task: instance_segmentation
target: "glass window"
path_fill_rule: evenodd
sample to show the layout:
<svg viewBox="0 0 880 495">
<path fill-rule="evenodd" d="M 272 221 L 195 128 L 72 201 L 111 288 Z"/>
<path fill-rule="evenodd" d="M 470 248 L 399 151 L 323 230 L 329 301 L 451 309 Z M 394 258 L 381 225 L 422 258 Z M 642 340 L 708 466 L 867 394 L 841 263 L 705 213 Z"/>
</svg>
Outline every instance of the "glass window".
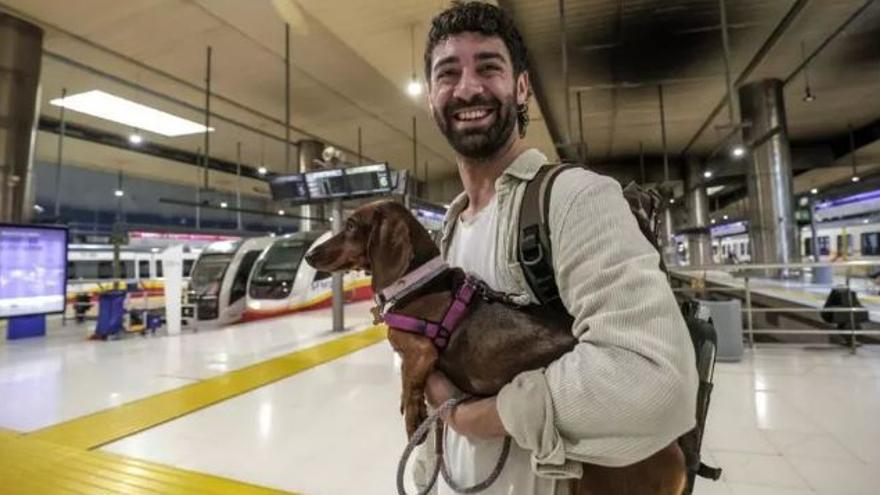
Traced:
<svg viewBox="0 0 880 495">
<path fill-rule="evenodd" d="M 332 276 L 331 272 L 317 271 L 315 275 L 315 279 L 313 280 L 318 281 L 323 280 Z"/>
<path fill-rule="evenodd" d="M 157 260 L 156 263 L 156 277 L 160 278 L 164 277 L 163 272 L 163 263 L 161 260 Z"/>
<path fill-rule="evenodd" d="M 183 277 L 187 277 L 191 276 L 191 274 L 195 260 L 189 259 L 188 260 L 184 260 L 183 265 Z"/>
<path fill-rule="evenodd" d="M 247 283 L 250 274 L 254 264 L 263 250 L 250 250 L 243 257 L 236 273 L 230 293 L 230 305 L 246 295 Z"/>
<path fill-rule="evenodd" d="M 829 236 L 819 236 L 817 239 L 817 243 L 820 255 L 826 256 L 830 254 L 830 240 Z"/>
<path fill-rule="evenodd" d="M 880 254 L 880 233 L 876 232 L 861 233 L 861 254 L 868 256 Z"/>
<path fill-rule="evenodd" d="M 805 256 L 811 256 L 812 254 L 812 238 L 807 238 L 803 240 L 804 248 L 803 252 Z"/>
<path fill-rule="evenodd" d="M 138 263 L 138 278 L 150 278 L 151 274 L 150 273 L 149 260 L 140 260 Z"/>
<path fill-rule="evenodd" d="M 113 276 L 113 265 L 111 261 L 99 261 L 97 268 L 97 279 L 111 279 Z"/>
<path fill-rule="evenodd" d="M 195 290 L 199 292 L 209 288 L 211 293 L 219 293 L 220 284 L 223 278 L 227 268 L 232 260 L 233 254 L 212 254 L 202 255 L 192 271 L 191 287 Z"/>
</svg>

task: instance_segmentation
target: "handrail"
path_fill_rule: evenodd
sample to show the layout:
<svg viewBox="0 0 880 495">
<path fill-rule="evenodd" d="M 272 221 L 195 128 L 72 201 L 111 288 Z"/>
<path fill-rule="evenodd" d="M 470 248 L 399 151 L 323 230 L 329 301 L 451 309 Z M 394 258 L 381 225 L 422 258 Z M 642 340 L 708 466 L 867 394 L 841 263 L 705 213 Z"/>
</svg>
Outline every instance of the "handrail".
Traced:
<svg viewBox="0 0 880 495">
<path fill-rule="evenodd" d="M 831 335 L 849 335 L 850 352 L 855 354 L 857 347 L 856 335 L 880 335 L 880 330 L 862 330 L 856 323 L 856 313 L 869 313 L 869 308 L 861 307 L 848 308 L 844 307 L 825 308 L 806 305 L 802 307 L 754 308 L 752 304 L 752 295 L 754 288 L 752 279 L 757 278 L 753 272 L 759 270 L 776 270 L 827 267 L 844 269 L 846 276 L 846 288 L 851 289 L 851 267 L 880 266 L 880 261 L 855 260 L 853 261 L 793 263 L 777 264 L 771 263 L 728 265 L 716 265 L 685 267 L 670 267 L 670 277 L 675 276 L 681 277 L 685 283 L 689 279 L 721 285 L 713 287 L 673 287 L 673 292 L 720 292 L 733 293 L 742 292 L 743 296 L 733 295 L 744 299 L 745 307 L 741 310 L 746 314 L 747 326 L 746 330 L 749 346 L 755 348 L 755 335 L 816 335 L 820 334 Z M 792 329 L 754 328 L 753 315 L 757 313 L 769 314 L 774 313 L 849 313 L 849 329 L 845 329 L 840 326 L 836 329 Z M 742 286 L 730 285 L 724 280 L 709 280 L 707 276 L 711 272 L 724 272 L 735 273 L 742 272 Z M 764 289 L 772 289 L 775 287 L 760 287 Z"/>
</svg>

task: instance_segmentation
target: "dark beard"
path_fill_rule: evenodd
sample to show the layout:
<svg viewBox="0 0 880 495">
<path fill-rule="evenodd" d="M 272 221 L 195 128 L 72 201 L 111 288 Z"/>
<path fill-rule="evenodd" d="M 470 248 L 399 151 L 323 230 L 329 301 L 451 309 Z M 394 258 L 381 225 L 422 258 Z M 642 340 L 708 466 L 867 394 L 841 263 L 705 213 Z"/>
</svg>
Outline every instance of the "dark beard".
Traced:
<svg viewBox="0 0 880 495">
<path fill-rule="evenodd" d="M 496 97 L 474 97 L 471 101 L 453 100 L 441 111 L 434 110 L 434 118 L 442 132 L 446 137 L 449 143 L 458 154 L 471 159 L 483 160 L 495 155 L 508 142 L 516 124 L 517 118 L 516 107 L 513 97 L 501 103 Z M 454 130 L 451 124 L 454 120 L 454 112 L 461 108 L 474 105 L 489 105 L 496 114 L 495 120 L 487 129 L 460 131 Z"/>
</svg>

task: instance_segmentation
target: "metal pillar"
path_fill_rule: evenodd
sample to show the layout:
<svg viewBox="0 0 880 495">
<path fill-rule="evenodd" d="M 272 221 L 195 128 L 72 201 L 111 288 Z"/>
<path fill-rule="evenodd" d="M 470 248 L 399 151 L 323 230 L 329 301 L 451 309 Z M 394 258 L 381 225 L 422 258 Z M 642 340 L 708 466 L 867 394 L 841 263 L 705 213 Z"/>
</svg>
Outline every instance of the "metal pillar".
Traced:
<svg viewBox="0 0 880 495">
<path fill-rule="evenodd" d="M 32 166 L 39 96 L 39 84 L 42 54 L 43 31 L 38 27 L 6 14 L 0 13 L 0 90 L 0 222 L 28 222 L 32 218 L 34 197 L 32 178 Z"/>
<path fill-rule="evenodd" d="M 298 161 L 299 171 L 301 174 L 319 167 L 314 162 L 321 159 L 324 146 L 322 142 L 311 140 L 304 140 L 299 142 L 298 151 Z M 324 209 L 323 205 L 311 204 L 302 207 L 301 212 L 302 216 L 307 217 L 324 218 Z M 309 219 L 303 219 L 300 223 L 302 231 L 310 231 L 316 228 L 321 228 L 321 225 Z"/>
<path fill-rule="evenodd" d="M 332 307 L 333 331 L 340 332 L 344 330 L 344 297 L 343 272 L 334 272 L 332 275 Z M 343 208 L 341 199 L 335 199 L 332 204 L 332 232 L 335 234 L 341 232 L 343 228 L 342 215 L 343 217 Z"/>
<path fill-rule="evenodd" d="M 742 86 L 739 92 L 742 118 L 752 124 L 743 129 L 745 141 L 751 148 L 751 159 L 748 165 L 747 181 L 749 202 L 749 224 L 752 263 L 790 263 L 799 261 L 799 252 L 796 242 L 796 231 L 793 210 L 791 161 L 784 104 L 782 81 L 775 79 L 765 79 Z M 769 276 L 787 277 L 786 271 L 774 270 Z"/>
<path fill-rule="evenodd" d="M 241 194 L 241 142 L 237 142 L 236 153 L 236 224 L 238 230 L 242 230 Z"/>
<path fill-rule="evenodd" d="M 208 46 L 206 52 L 206 74 L 205 79 L 206 83 L 205 96 L 205 108 L 204 117 L 205 121 L 204 142 L 204 159 L 205 173 L 203 178 L 204 182 L 204 189 L 210 190 L 208 167 L 209 169 L 210 151 L 210 118 L 211 112 L 210 107 L 212 74 L 211 70 L 212 54 L 212 47 Z"/>
<path fill-rule="evenodd" d="M 712 257 L 708 210 L 709 210 L 708 196 L 702 180 L 703 165 L 700 159 L 692 157 L 687 160 L 686 166 L 687 172 L 686 176 L 688 224 L 687 235 L 689 262 L 690 266 L 703 266 L 712 264 Z"/>
<path fill-rule="evenodd" d="M 54 218 L 56 222 L 60 222 L 60 205 L 61 183 L 63 160 L 63 146 L 66 130 L 66 120 L 65 107 L 63 103 L 66 97 L 67 89 L 62 87 L 62 97 L 61 95 L 62 105 L 60 108 L 60 125 L 58 138 L 57 157 L 57 165 L 55 173 L 54 196 Z"/>
</svg>

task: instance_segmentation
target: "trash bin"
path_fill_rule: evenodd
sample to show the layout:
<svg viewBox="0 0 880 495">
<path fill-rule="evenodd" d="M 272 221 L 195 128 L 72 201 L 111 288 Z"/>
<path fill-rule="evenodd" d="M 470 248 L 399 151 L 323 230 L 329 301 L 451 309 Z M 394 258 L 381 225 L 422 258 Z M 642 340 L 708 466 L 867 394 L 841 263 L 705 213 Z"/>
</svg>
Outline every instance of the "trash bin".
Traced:
<svg viewBox="0 0 880 495">
<path fill-rule="evenodd" d="M 743 353 L 743 339 L 742 308 L 740 300 L 698 300 L 699 304 L 708 310 L 717 335 L 717 351 L 716 360 L 720 361 L 735 362 L 741 360 Z"/>
<path fill-rule="evenodd" d="M 812 269 L 812 280 L 813 284 L 820 285 L 825 285 L 829 286 L 833 284 L 833 267 L 829 266 L 813 266 Z"/>
<path fill-rule="evenodd" d="M 126 292 L 121 290 L 114 290 L 101 293 L 98 298 L 98 314 L 95 332 L 97 336 L 105 339 L 109 336 L 122 331 L 125 311 L 124 304 L 126 296 Z"/>
</svg>

